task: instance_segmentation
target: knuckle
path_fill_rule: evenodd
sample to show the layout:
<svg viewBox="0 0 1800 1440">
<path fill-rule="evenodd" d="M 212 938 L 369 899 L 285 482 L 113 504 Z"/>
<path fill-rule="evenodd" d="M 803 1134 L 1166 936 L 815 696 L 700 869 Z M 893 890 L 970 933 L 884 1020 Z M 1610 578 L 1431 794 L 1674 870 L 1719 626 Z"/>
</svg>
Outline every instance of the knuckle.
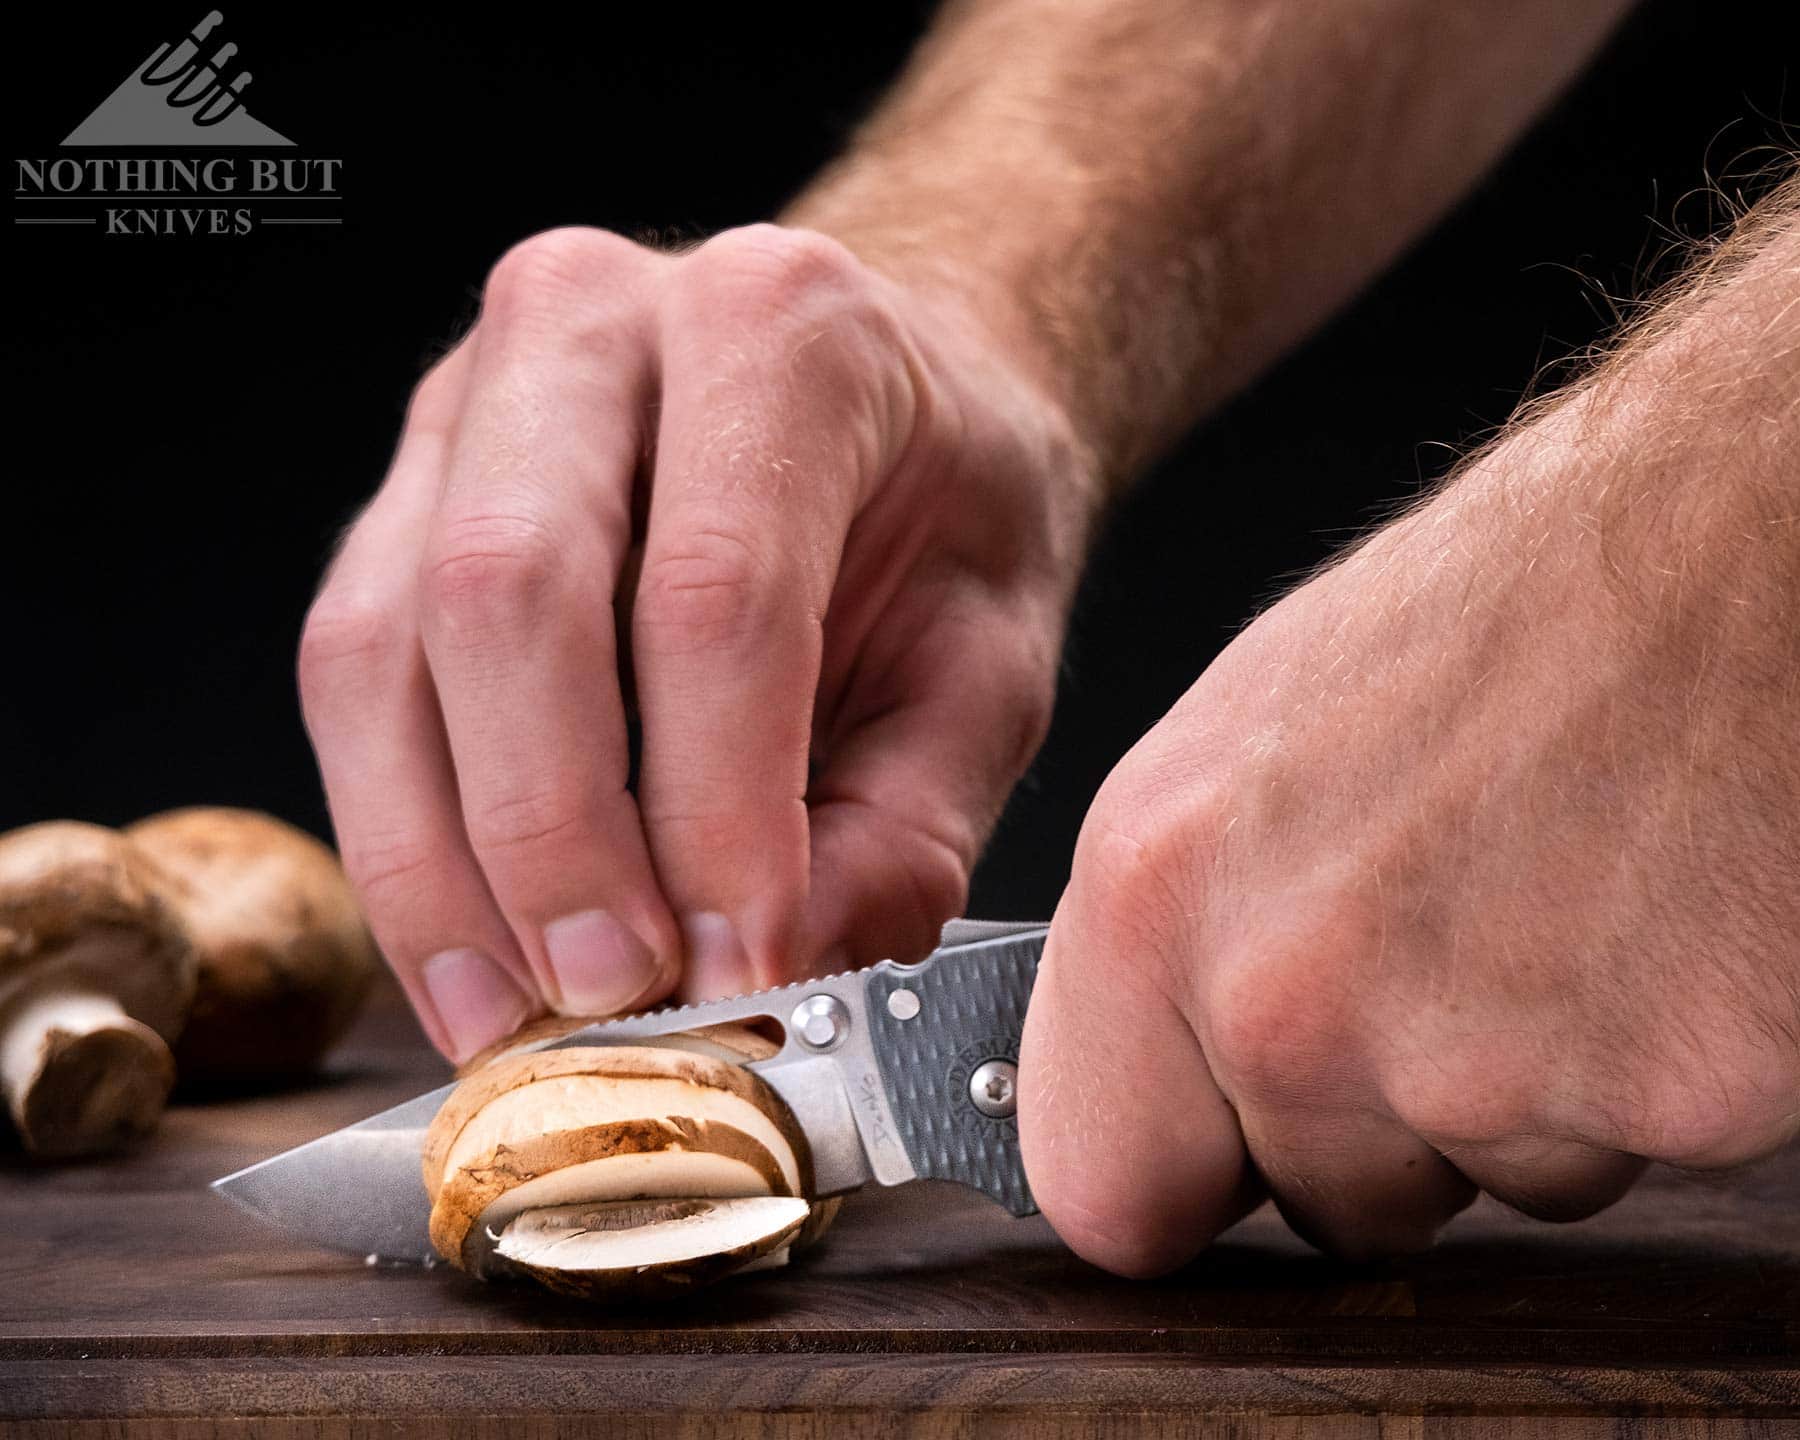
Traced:
<svg viewBox="0 0 1800 1440">
<path fill-rule="evenodd" d="M 1438 1148 L 1501 1145 L 1544 1132 L 1541 1084 L 1530 1072 L 1536 1062 L 1507 1035 L 1499 1035 L 1488 1045 L 1468 1042 L 1389 1065 L 1380 1085 L 1388 1108 L 1405 1127 Z"/>
<path fill-rule="evenodd" d="M 1342 891 L 1291 902 L 1257 921 L 1253 932 L 1233 936 L 1231 944 L 1214 958 L 1203 1008 L 1208 1054 L 1216 1063 L 1228 1093 L 1288 1104 L 1341 1091 L 1360 1079 L 1370 1027 L 1363 1019 L 1369 1000 L 1358 980 L 1367 974 L 1366 957 L 1380 954 L 1381 924 L 1368 902 L 1352 893 Z"/>
<path fill-rule="evenodd" d="M 749 543 L 724 529 L 692 532 L 682 543 L 647 557 L 639 581 L 633 616 L 633 644 L 642 651 L 661 655 L 695 653 L 735 648 L 767 627 L 775 590 L 768 567 Z"/>
<path fill-rule="evenodd" d="M 1191 926 L 1199 911 L 1189 839 L 1181 822 L 1167 806 L 1122 805 L 1110 780 L 1078 835 L 1067 899 L 1090 938 L 1110 953 L 1111 963 L 1140 978 L 1155 993 L 1185 1008 L 1191 995 L 1196 952 L 1191 945 Z"/>
<path fill-rule="evenodd" d="M 690 260 L 704 287 L 718 286 L 782 307 L 814 292 L 841 292 L 860 273 L 860 264 L 845 246 L 817 232 L 768 224 L 757 224 L 724 231 L 693 252 Z"/>
<path fill-rule="evenodd" d="M 905 938 L 911 947 L 921 953 L 931 948 L 944 923 L 961 912 L 967 898 L 975 837 L 942 833 L 940 828 L 918 824 L 904 828 L 904 833 L 913 843 L 896 845 L 895 854 L 905 892 L 911 903 L 907 911 L 912 923 Z"/>
<path fill-rule="evenodd" d="M 1800 1123 L 1795 1097 L 1800 1094 L 1800 1078 L 1793 1057 L 1780 1055 L 1775 1049 L 1746 1038 L 1725 1048 L 1689 1055 L 1659 1066 L 1655 1077 L 1641 1087 L 1641 1094 L 1633 1112 L 1637 1134 L 1627 1136 L 1627 1149 L 1648 1159 L 1690 1168 L 1715 1168 L 1746 1163 L 1776 1148 Z"/>
<path fill-rule="evenodd" d="M 553 539 L 536 522 L 505 516 L 466 518 L 447 525 L 432 547 L 421 578 L 421 589 L 429 612 L 453 633 L 481 633 L 513 624 L 538 613 L 557 580 L 560 560 Z"/>
<path fill-rule="evenodd" d="M 1173 1232 L 1164 1217 L 1155 1215 L 1146 1208 L 1117 1196 L 1096 1193 L 1090 1181 L 1054 1189 L 1044 1184 L 1047 1194 L 1036 1195 L 1044 1213 L 1065 1243 L 1084 1259 L 1113 1273 L 1130 1278 L 1152 1278 L 1166 1273 L 1187 1259 L 1196 1243 L 1192 1235 Z M 1034 1189 L 1043 1183 L 1034 1175 Z"/>
<path fill-rule="evenodd" d="M 1007 755 L 1008 778 L 1015 780 L 1026 772 L 1048 736 L 1056 699 L 1056 682 L 1054 673 L 1037 666 L 1033 666 L 1016 678 L 1010 689 L 1014 711 L 1014 723 Z"/>
<path fill-rule="evenodd" d="M 1302 967 L 1287 959 L 1272 962 L 1266 955 L 1253 960 L 1220 965 L 1211 979 L 1205 1019 L 1209 1042 L 1205 1049 L 1219 1072 L 1220 1083 L 1234 1099 L 1268 1099 L 1290 1091 L 1317 1068 L 1320 1037 L 1315 1008 L 1316 997 L 1309 993 Z"/>
<path fill-rule="evenodd" d="M 1209 825 L 1212 802 L 1204 793 L 1161 790 L 1129 756 L 1102 787 L 1079 834 L 1073 867 L 1114 914 L 1136 918 L 1127 923 L 1148 924 L 1157 916 L 1172 920 L 1191 910 L 1194 886 L 1198 878 L 1197 838 Z M 1180 794 L 1180 805 L 1170 804 L 1169 794 Z"/>
<path fill-rule="evenodd" d="M 410 430 L 437 433 L 446 433 L 454 420 L 460 395 L 453 356 L 446 356 L 431 367 L 415 386 L 407 406 L 406 427 Z"/>
<path fill-rule="evenodd" d="M 439 849 L 425 839 L 415 835 L 351 834 L 341 838 L 341 858 L 347 877 L 372 914 L 386 912 L 395 898 L 425 892 L 420 880 L 438 866 Z"/>
<path fill-rule="evenodd" d="M 469 838 L 476 851 L 486 857 L 559 842 L 575 842 L 586 836 L 589 828 L 584 814 L 562 793 L 549 790 L 510 796 L 475 808 L 465 817 Z"/>
<path fill-rule="evenodd" d="M 525 239 L 506 251 L 490 270 L 483 290 L 483 318 L 502 324 L 562 308 L 572 297 L 590 292 L 597 282 L 637 248 L 628 241 L 603 230 L 573 226 L 549 230 Z"/>
<path fill-rule="evenodd" d="M 724 232 L 685 258 L 679 281 L 665 292 L 665 318 L 676 328 L 710 336 L 728 368 L 746 359 L 738 340 L 747 334 L 765 342 L 751 347 L 766 365 L 771 353 L 784 356 L 776 369 L 760 371 L 756 385 L 800 393 L 816 434 L 833 436 L 854 455 L 851 469 L 866 469 L 896 458 L 903 437 L 912 434 L 923 404 L 917 361 L 905 325 L 874 276 L 841 244 L 817 233 L 765 225 Z"/>
<path fill-rule="evenodd" d="M 402 643 L 402 628 L 396 611 L 384 602 L 341 594 L 329 589 L 314 602 L 303 625 L 298 651 L 297 668 L 302 696 L 319 697 L 331 692 L 342 674 L 362 678 L 385 667 Z"/>
</svg>

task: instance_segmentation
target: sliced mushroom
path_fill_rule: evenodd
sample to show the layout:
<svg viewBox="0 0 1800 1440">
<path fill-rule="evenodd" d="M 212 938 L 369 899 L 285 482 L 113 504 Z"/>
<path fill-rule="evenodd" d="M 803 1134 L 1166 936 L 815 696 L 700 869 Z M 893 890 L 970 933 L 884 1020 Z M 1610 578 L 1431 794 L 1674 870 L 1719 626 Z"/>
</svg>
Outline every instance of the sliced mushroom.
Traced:
<svg viewBox="0 0 1800 1440">
<path fill-rule="evenodd" d="M 14 1125 L 26 1147 L 40 1155 L 65 1158 L 109 1150 L 149 1132 L 160 1116 L 176 1074 L 169 1045 L 179 1030 L 195 988 L 196 960 L 188 934 L 157 888 L 157 878 L 133 847 L 113 830 L 74 822 L 47 822 L 0 836 L 0 1077 Z"/>
<path fill-rule="evenodd" d="M 309 835 L 264 813 L 224 808 L 189 808 L 143 819 L 125 832 L 165 876 L 164 887 L 196 946 L 200 963 L 192 1011 L 177 1043 L 176 1058 L 184 1082 L 276 1078 L 309 1071 L 344 1031 L 366 997 L 380 960 L 351 889 L 333 852 Z"/>
<path fill-rule="evenodd" d="M 424 1181 L 433 1201 L 432 1234 L 441 1254 L 468 1269 L 482 1269 L 485 1238 L 524 1204 L 506 1202 L 507 1191 L 533 1183 L 543 1205 L 647 1196 L 804 1195 L 811 1182 L 804 1141 L 782 1102 L 755 1076 L 723 1060 L 680 1051 L 633 1046 L 568 1048 L 504 1057 L 463 1082 L 444 1104 L 428 1133 L 423 1155 Z M 554 1193 L 544 1193 L 543 1180 L 564 1169 L 576 1172 L 562 1179 Z"/>
<path fill-rule="evenodd" d="M 628 1197 L 670 1199 L 719 1196 L 791 1195 L 775 1156 L 757 1140 L 732 1126 L 672 1118 L 614 1122 L 552 1133 L 513 1145 L 502 1144 L 453 1169 L 431 1210 L 431 1239 L 438 1250 L 475 1274 L 485 1270 L 495 1235 L 523 1210 Z"/>
<path fill-rule="evenodd" d="M 713 1057 L 644 1046 L 561 1048 L 505 1057 L 465 1080 L 448 1097 L 428 1131 L 422 1157 L 425 1186 L 433 1199 L 453 1171 L 500 1145 L 517 1145 L 558 1132 L 581 1130 L 599 1124 L 673 1118 L 726 1124 L 753 1136 L 775 1156 L 788 1194 L 803 1194 L 810 1185 L 810 1161 L 802 1135 L 784 1103 L 755 1074 Z"/>
<path fill-rule="evenodd" d="M 603 1300 L 659 1298 L 684 1294 L 781 1252 L 801 1230 L 811 1212 L 807 1201 L 798 1197 L 768 1196 L 725 1199 L 636 1200 L 532 1209 L 512 1220 L 500 1234 L 495 1253 L 505 1262 L 553 1290 L 581 1298 Z"/>
<path fill-rule="evenodd" d="M 534 1236 L 533 1247 L 574 1212 L 630 1201 L 682 1204 L 771 1199 L 790 1202 L 782 1210 L 717 1211 L 719 1224 L 688 1223 L 715 1210 L 645 1210 L 624 1229 L 636 1231 L 681 1219 L 689 1247 L 718 1239 L 720 1250 L 682 1254 L 665 1262 L 599 1263 L 592 1243 L 529 1251 L 528 1272 L 569 1269 L 561 1290 L 597 1297 L 669 1294 L 781 1255 L 805 1232 L 816 1238 L 836 1212 L 836 1201 L 811 1205 L 811 1165 L 805 1140 L 783 1102 L 757 1076 L 729 1060 L 689 1050 L 638 1046 L 577 1047 L 503 1056 L 464 1081 L 445 1103 L 427 1135 L 423 1161 L 434 1245 L 446 1258 L 477 1275 L 515 1270 L 504 1237 Z M 765 1056 L 774 1048 L 750 1031 L 698 1041 L 735 1054 Z M 759 1230 L 776 1213 L 793 1218 Z"/>
</svg>

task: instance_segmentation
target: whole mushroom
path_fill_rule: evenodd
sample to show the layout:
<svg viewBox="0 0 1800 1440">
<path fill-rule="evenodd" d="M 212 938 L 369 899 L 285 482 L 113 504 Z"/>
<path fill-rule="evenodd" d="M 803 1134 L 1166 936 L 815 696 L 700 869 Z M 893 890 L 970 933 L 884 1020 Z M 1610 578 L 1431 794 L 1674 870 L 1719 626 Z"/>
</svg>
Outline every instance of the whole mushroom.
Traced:
<svg viewBox="0 0 1800 1440">
<path fill-rule="evenodd" d="M 114 830 L 62 820 L 29 826 L 0 837 L 0 1080 L 14 1126 L 27 1148 L 46 1157 L 69 1157 L 113 1149 L 154 1128 L 176 1077 L 170 1047 L 185 1018 L 196 987 L 197 961 L 188 934 L 160 888 L 160 877 L 135 848 Z"/>
<path fill-rule="evenodd" d="M 154 1127 L 178 1073 L 192 1082 L 270 1080 L 310 1070 L 353 1018 L 377 971 L 378 955 L 334 854 L 305 833 L 259 812 L 198 807 L 154 817 L 122 832 L 74 821 L 47 822 L 0 835 L 0 1084 L 21 1142 L 39 1156 L 64 1158 L 114 1149 Z"/>
<path fill-rule="evenodd" d="M 183 1082 L 243 1081 L 285 1078 L 311 1070 L 352 1021 L 378 972 L 379 955 L 334 852 L 303 831 L 265 814 L 239 809 L 196 807 L 164 813 L 130 825 L 124 833 L 160 870 L 166 897 L 193 940 L 198 959 L 198 989 L 174 1053 Z"/>
</svg>

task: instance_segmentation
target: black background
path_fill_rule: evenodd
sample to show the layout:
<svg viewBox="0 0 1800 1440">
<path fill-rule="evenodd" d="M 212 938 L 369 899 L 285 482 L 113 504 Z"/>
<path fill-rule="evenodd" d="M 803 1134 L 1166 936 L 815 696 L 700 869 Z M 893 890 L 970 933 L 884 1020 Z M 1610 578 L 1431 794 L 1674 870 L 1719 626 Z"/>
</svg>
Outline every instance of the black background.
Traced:
<svg viewBox="0 0 1800 1440">
<path fill-rule="evenodd" d="M 423 7 L 268 6 L 226 8 L 228 30 L 256 75 L 247 107 L 311 155 L 343 156 L 346 225 L 225 237 L 125 237 L 9 224 L 7 334 L 14 356 L 0 530 L 0 828 L 61 814 L 115 823 L 180 803 L 262 806 L 325 833 L 326 817 L 293 694 L 292 655 L 299 624 L 330 543 L 382 474 L 411 382 L 471 316 L 484 271 L 514 240 L 569 222 L 692 236 L 772 213 L 834 149 L 900 63 L 930 10 L 921 3 L 838 8 L 828 24 L 784 7 L 510 7 L 456 20 Z M 972 913 L 1041 914 L 1055 903 L 1084 806 L 1110 766 L 1281 584 L 1443 468 L 1444 450 L 1500 420 L 1545 363 L 1593 339 L 1607 320 L 1600 290 L 1629 291 L 1676 229 L 1702 233 L 1718 217 L 1703 182 L 1799 117 L 1800 7 L 1649 0 L 1580 84 L 1445 226 L 1323 333 L 1168 459 L 1118 517 L 1091 570 L 1078 611 L 1054 733 L 978 875 Z M 8 157 L 43 156 L 149 51 L 199 19 L 204 0 L 103 14 L 72 6 L 10 21 Z"/>
</svg>

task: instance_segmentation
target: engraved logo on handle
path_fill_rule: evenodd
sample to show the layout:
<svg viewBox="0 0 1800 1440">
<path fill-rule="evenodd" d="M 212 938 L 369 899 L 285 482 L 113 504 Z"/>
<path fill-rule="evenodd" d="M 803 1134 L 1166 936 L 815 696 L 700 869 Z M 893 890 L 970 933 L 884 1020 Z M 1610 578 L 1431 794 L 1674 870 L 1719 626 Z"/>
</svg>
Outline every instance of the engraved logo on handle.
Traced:
<svg viewBox="0 0 1800 1440">
<path fill-rule="evenodd" d="M 884 1106 L 880 1080 L 873 1072 L 863 1071 L 859 1077 L 858 1100 L 867 1117 L 871 1142 L 876 1145 L 892 1145 L 894 1141 L 883 1120 Z"/>
</svg>

